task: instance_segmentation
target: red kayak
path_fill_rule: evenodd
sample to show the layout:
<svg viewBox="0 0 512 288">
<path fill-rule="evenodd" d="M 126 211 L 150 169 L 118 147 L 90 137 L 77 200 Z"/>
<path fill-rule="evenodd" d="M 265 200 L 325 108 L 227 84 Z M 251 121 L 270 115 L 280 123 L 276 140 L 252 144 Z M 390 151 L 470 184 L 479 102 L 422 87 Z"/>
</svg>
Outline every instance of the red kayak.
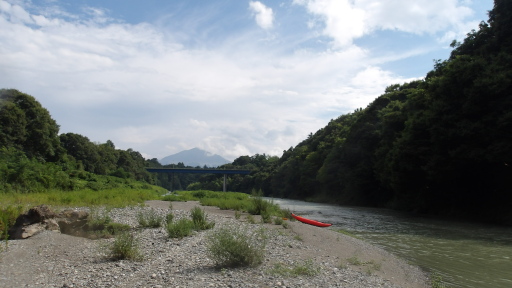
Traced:
<svg viewBox="0 0 512 288">
<path fill-rule="evenodd" d="M 325 223 L 314 220 L 313 220 L 298 216 L 292 213 L 291 215 L 297 220 L 304 223 L 320 227 L 328 227 L 332 225 L 332 224 Z"/>
</svg>

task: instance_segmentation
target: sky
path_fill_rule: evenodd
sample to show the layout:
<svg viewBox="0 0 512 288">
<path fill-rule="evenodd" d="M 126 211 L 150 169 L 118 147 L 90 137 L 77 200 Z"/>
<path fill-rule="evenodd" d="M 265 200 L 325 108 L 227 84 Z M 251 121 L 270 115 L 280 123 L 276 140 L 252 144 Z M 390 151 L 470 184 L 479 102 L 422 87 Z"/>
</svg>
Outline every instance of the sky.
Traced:
<svg viewBox="0 0 512 288">
<path fill-rule="evenodd" d="M 47 109 L 60 126 L 60 133 L 78 133 L 97 143 L 104 143 L 109 139 L 120 149 L 132 148 L 148 159 L 162 157 L 197 147 L 232 160 L 243 155 L 265 154 L 278 156 L 328 124 L 330 120 L 367 106 L 389 86 L 423 78 L 433 67 L 434 60 L 449 58 L 451 41 L 464 39 L 465 35 L 488 18 L 487 13 L 493 6 L 493 0 L 313 0 L 255 1 L 233 0 L 126 0 L 122 1 L 106 0 L 0 0 L 0 88 L 16 89 L 33 96 Z"/>
</svg>

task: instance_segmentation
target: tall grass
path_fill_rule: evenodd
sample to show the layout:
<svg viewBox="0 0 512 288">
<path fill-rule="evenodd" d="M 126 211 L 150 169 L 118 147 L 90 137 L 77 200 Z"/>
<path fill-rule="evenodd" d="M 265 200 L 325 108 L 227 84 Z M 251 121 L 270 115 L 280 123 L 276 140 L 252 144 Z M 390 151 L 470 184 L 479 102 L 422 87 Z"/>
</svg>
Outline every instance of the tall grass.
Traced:
<svg viewBox="0 0 512 288">
<path fill-rule="evenodd" d="M 147 188 L 115 188 L 96 191 L 91 189 L 85 189 L 74 191 L 50 190 L 38 193 L 18 193 L 14 192 L 8 193 L 0 193 L 0 205 L 21 205 L 25 207 L 45 204 L 49 206 L 74 206 L 78 207 L 97 206 L 123 207 L 136 205 L 148 200 L 155 200 L 161 197 L 163 190 L 155 186 Z"/>
</svg>

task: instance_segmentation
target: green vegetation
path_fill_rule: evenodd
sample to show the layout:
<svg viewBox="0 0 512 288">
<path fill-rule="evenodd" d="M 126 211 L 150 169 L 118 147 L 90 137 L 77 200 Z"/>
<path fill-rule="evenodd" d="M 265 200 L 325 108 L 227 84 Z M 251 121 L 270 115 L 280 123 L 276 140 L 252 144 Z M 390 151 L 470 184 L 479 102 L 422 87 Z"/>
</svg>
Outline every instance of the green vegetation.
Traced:
<svg viewBox="0 0 512 288">
<path fill-rule="evenodd" d="M 100 209 L 96 207 L 92 207 L 87 220 L 87 228 L 85 232 L 85 237 L 96 239 L 101 238 L 109 238 L 115 235 L 126 233 L 132 228 L 128 224 L 114 223 L 109 215 L 109 209 Z"/>
<path fill-rule="evenodd" d="M 364 261 L 360 260 L 357 256 L 353 256 L 353 257 L 346 259 L 348 264 L 356 266 L 365 266 L 366 268 L 366 273 L 369 275 L 373 274 L 376 271 L 380 271 L 382 266 L 382 264 L 374 261 L 373 260 L 369 261 Z M 343 262 L 340 266 L 340 267 L 344 267 L 344 266 Z"/>
<path fill-rule="evenodd" d="M 262 263 L 264 258 L 264 250 L 266 243 L 265 238 L 262 232 L 255 234 L 237 227 L 224 227 L 210 233 L 207 239 L 207 247 L 209 255 L 216 263 L 219 267 L 247 267 L 256 266 Z"/>
<path fill-rule="evenodd" d="M 191 217 L 194 225 L 194 229 L 199 230 L 207 230 L 213 228 L 215 224 L 213 221 L 209 222 L 206 215 L 202 209 L 196 206 L 191 211 Z"/>
<path fill-rule="evenodd" d="M 308 276 L 316 276 L 320 272 L 320 268 L 316 266 L 314 262 L 310 259 L 306 259 L 303 263 L 296 263 L 293 265 L 288 265 L 281 263 L 275 263 L 272 268 L 268 272 L 271 274 L 283 276 L 287 277 Z"/>
<path fill-rule="evenodd" d="M 202 209 L 198 207 L 194 207 L 190 212 L 191 219 L 183 218 L 177 221 L 173 222 L 174 214 L 167 214 L 167 224 L 166 229 L 168 233 L 168 238 L 183 238 L 191 235 L 194 230 L 198 231 L 212 229 L 216 223 L 207 220 L 207 216 Z"/>
<path fill-rule="evenodd" d="M 157 228 L 162 226 L 162 223 L 164 219 L 161 215 L 160 217 L 157 212 L 153 209 L 148 209 L 150 210 L 144 210 L 140 212 L 137 213 L 137 220 L 140 227 L 147 228 Z"/>
<path fill-rule="evenodd" d="M 167 223 L 166 229 L 168 234 L 169 239 L 170 238 L 180 238 L 180 239 L 191 235 L 193 231 L 194 227 L 194 224 L 192 220 L 185 218 L 183 218 L 177 221 Z"/>
<path fill-rule="evenodd" d="M 382 94 L 366 107 L 332 120 L 324 127 L 297 145 L 284 151 L 282 157 L 272 157 L 267 155 L 241 156 L 223 168 L 252 169 L 251 174 L 246 176 L 229 176 L 228 181 L 231 189 L 248 193 L 253 189 L 261 189 L 266 194 L 276 197 L 335 202 L 343 204 L 385 207 L 415 212 L 468 218 L 512 225 L 512 195 L 507 187 L 512 187 L 512 132 L 512 64 L 512 31 L 506 27 L 512 27 L 512 6 L 509 1 L 496 0 L 487 22 L 481 22 L 478 29 L 469 32 L 463 42 L 453 42 L 451 56 L 445 60 L 436 60 L 433 68 L 424 79 L 402 84 L 389 85 Z M 203 176 L 195 187 L 205 187 L 219 183 L 221 175 Z"/>
<path fill-rule="evenodd" d="M 143 258 L 138 247 L 137 239 L 130 233 L 126 232 L 118 235 L 117 236 L 114 241 L 107 249 L 107 256 L 109 259 L 118 260 L 128 259 L 129 260 L 139 261 Z"/>
</svg>

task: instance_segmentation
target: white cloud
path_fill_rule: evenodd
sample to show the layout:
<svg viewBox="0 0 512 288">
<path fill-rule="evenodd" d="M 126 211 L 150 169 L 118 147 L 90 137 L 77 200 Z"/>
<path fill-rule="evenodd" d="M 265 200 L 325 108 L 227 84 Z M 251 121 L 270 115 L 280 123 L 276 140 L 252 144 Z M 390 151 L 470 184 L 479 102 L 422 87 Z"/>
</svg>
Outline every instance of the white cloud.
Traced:
<svg viewBox="0 0 512 288">
<path fill-rule="evenodd" d="M 106 10 L 87 8 L 88 15 L 71 15 L 55 7 L 39 12 L 35 9 L 28 9 L 0 0 L 0 88 L 15 88 L 34 96 L 46 107 L 61 126 L 61 132 L 73 132 L 87 136 L 93 141 L 104 142 L 110 138 L 120 149 L 132 148 L 151 158 L 160 158 L 187 149 L 198 147 L 231 159 L 244 155 L 259 153 L 278 155 L 328 123 L 330 119 L 357 108 L 365 106 L 383 92 L 386 86 L 409 80 L 378 66 L 409 54 L 390 52 L 376 56 L 352 43 L 353 39 L 377 29 L 403 29 L 401 22 L 384 13 L 382 8 L 363 9 L 371 6 L 369 1 L 295 1 L 319 17 L 314 20 L 325 24 L 324 34 L 336 40 L 338 50 L 324 44 L 320 50 L 301 45 L 305 39 L 278 39 L 264 43 L 254 40 L 253 34 L 246 33 L 226 35 L 216 41 L 217 45 L 202 45 L 189 46 L 177 36 L 181 31 L 167 29 L 148 23 L 131 24 L 108 18 Z M 267 30 L 273 27 L 273 10 L 254 0 L 250 5 L 258 24 Z M 410 33 L 431 33 L 424 24 L 417 24 L 418 28 Z M 374 23 L 367 18 L 370 12 L 382 18 L 382 22 Z M 454 6 L 454 1 L 450 1 L 447 10 Z"/>
<path fill-rule="evenodd" d="M 295 0 L 293 3 L 305 6 L 310 13 L 318 17 L 317 21 L 323 22 L 323 34 L 333 39 L 334 47 L 338 48 L 353 44 L 353 40 L 369 34 L 377 30 L 393 30 L 416 34 L 428 33 L 433 34 L 443 31 L 450 27 L 458 31 L 466 31 L 466 18 L 472 15 L 472 10 L 456 0 L 379 0 Z"/>
<path fill-rule="evenodd" d="M 256 22 L 261 28 L 265 29 L 269 29 L 273 27 L 273 22 L 274 18 L 273 11 L 271 8 L 267 7 L 262 3 L 258 1 L 250 1 L 249 4 L 250 9 L 254 12 L 255 16 Z"/>
</svg>

